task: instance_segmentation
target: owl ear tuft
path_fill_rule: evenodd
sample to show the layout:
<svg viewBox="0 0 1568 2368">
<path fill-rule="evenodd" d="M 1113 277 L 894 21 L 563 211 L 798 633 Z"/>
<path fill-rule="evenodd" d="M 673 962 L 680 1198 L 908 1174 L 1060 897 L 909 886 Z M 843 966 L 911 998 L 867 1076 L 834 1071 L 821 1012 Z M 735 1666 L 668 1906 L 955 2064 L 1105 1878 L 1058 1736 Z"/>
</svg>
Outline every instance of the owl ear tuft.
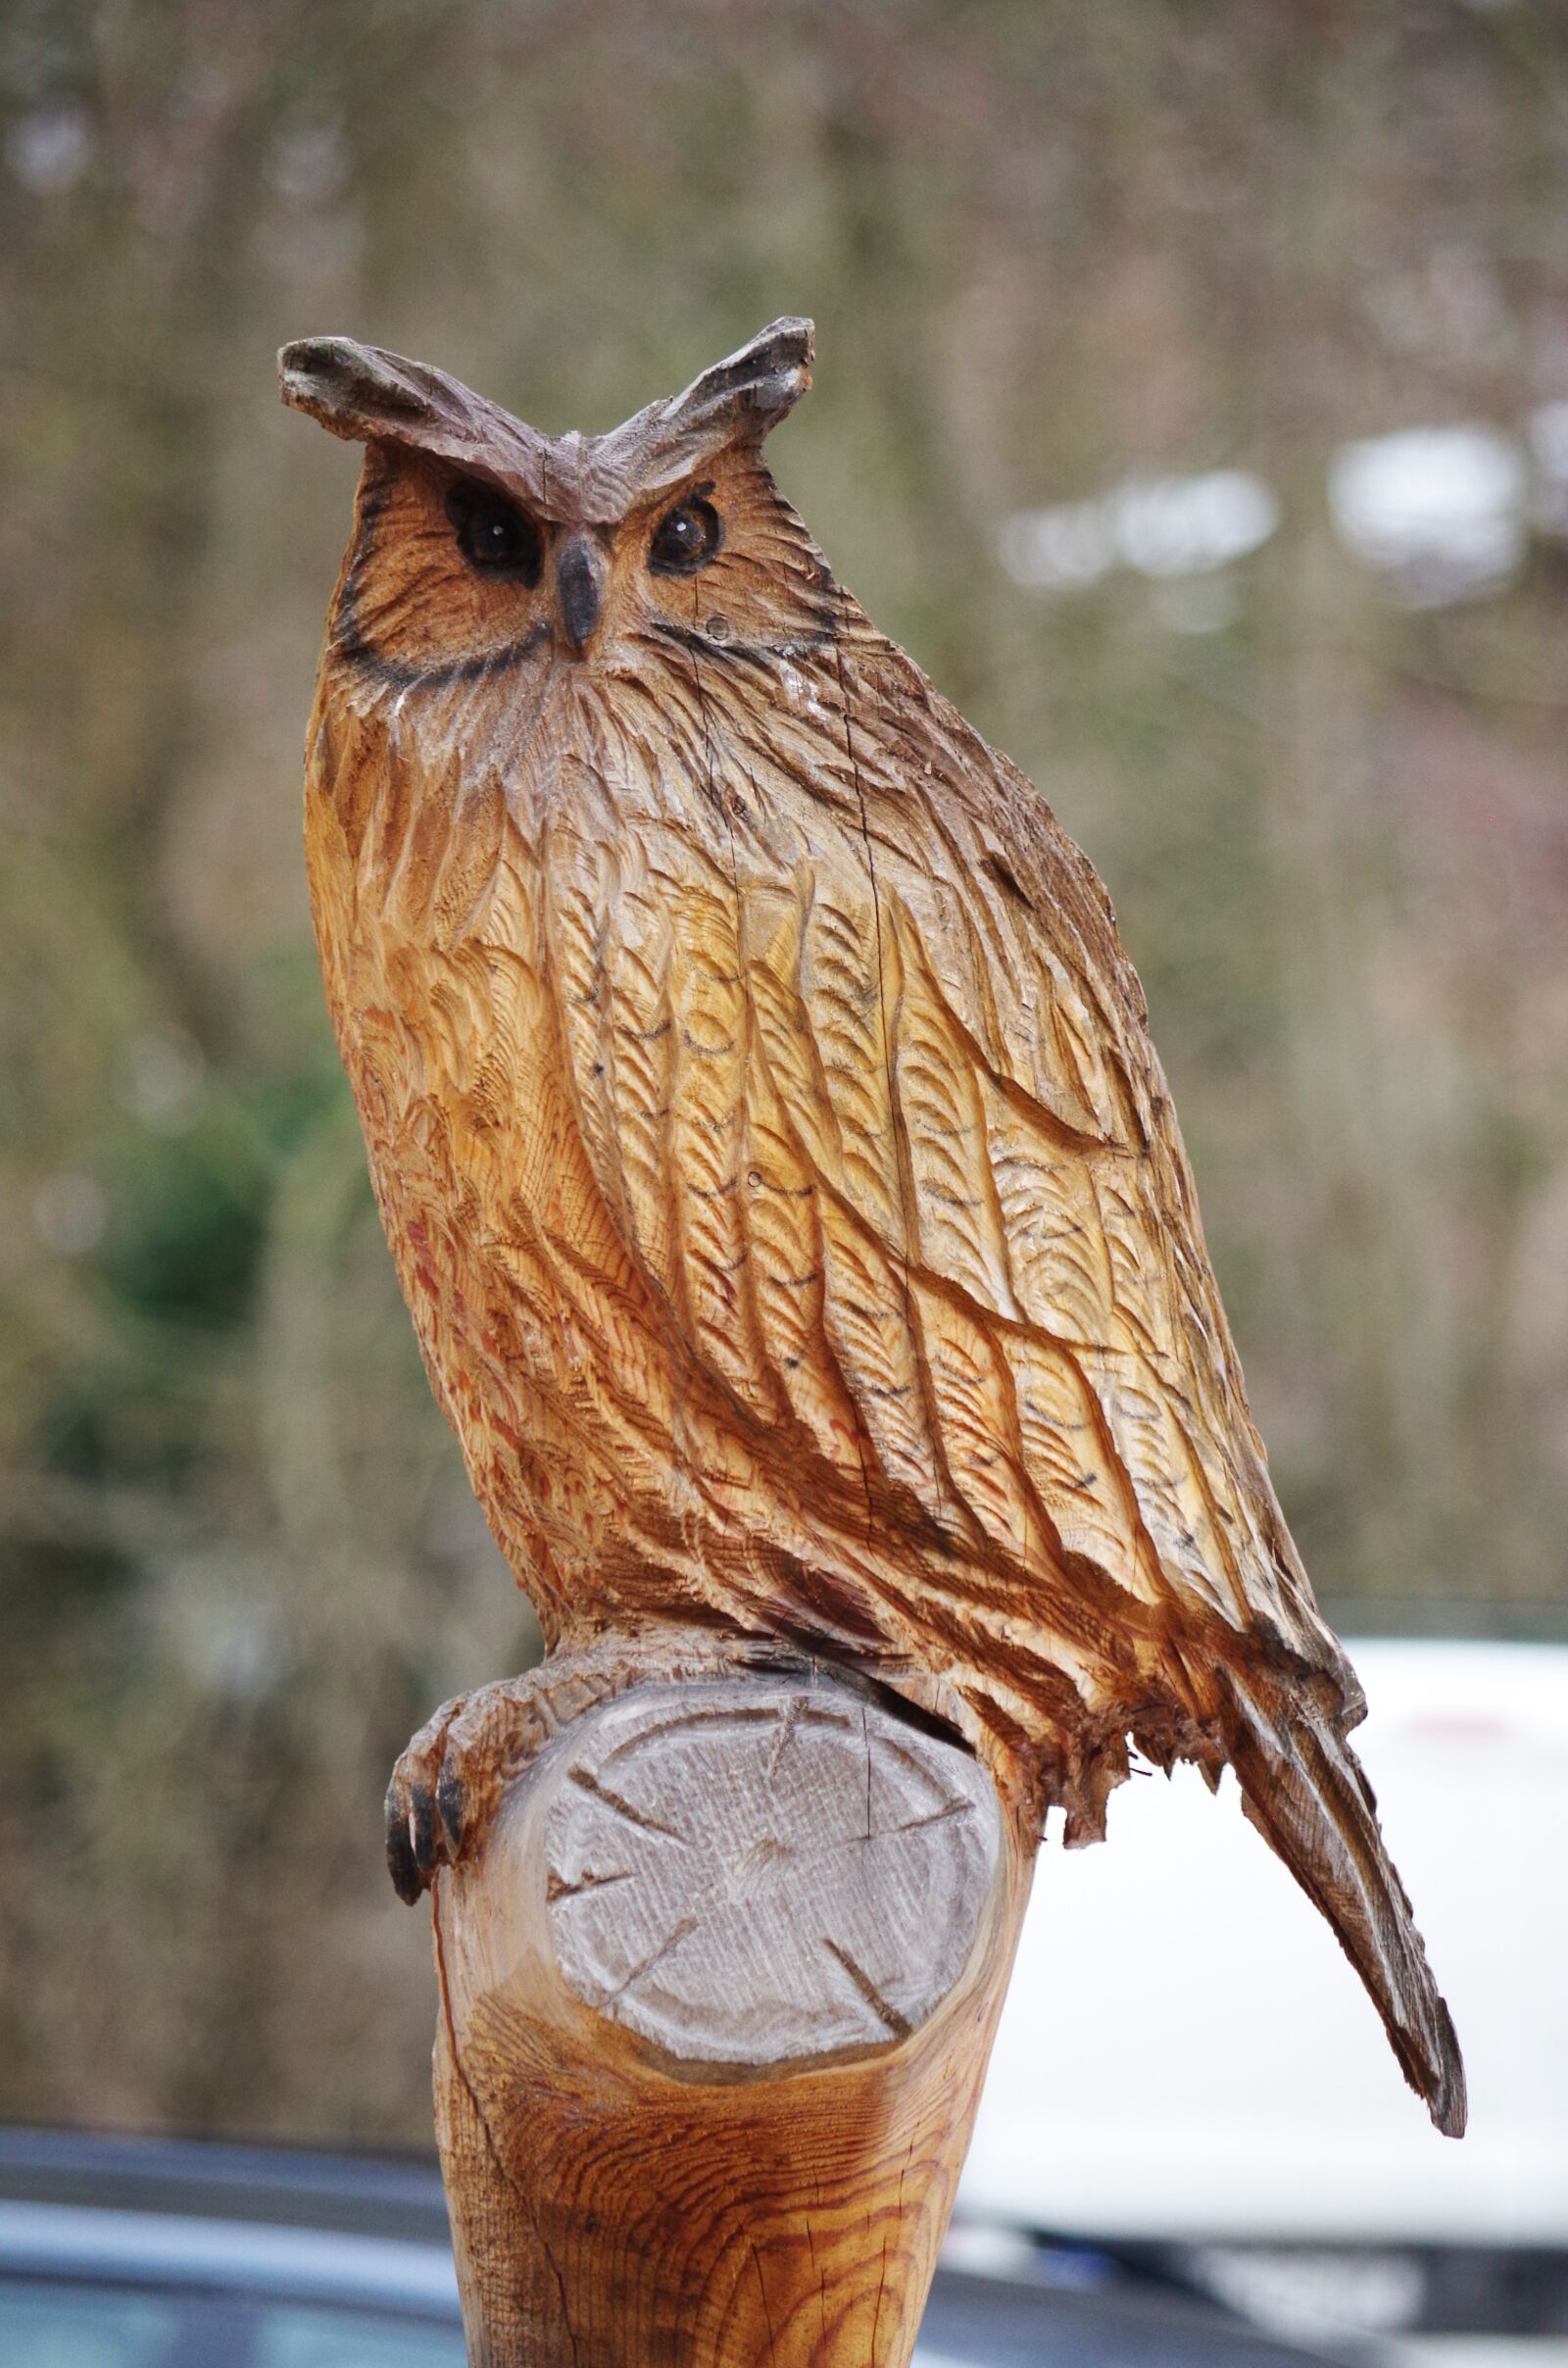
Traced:
<svg viewBox="0 0 1568 2368">
<path fill-rule="evenodd" d="M 540 441 L 534 431 L 441 370 L 343 336 L 301 339 L 283 348 L 278 356 L 280 392 L 284 403 L 309 414 L 337 436 L 368 443 L 388 443 L 433 454 L 529 500 L 536 494 Z"/>
<path fill-rule="evenodd" d="M 280 392 L 284 403 L 313 415 L 334 434 L 361 439 L 389 432 L 406 434 L 435 414 L 428 383 L 434 374 L 401 357 L 343 337 L 313 337 L 286 345 L 278 355 Z"/>
<path fill-rule="evenodd" d="M 706 439 L 717 432 L 753 433 L 760 439 L 784 418 L 810 385 L 814 344 L 814 323 L 802 318 L 781 318 L 734 354 L 700 374 L 684 391 L 662 407 L 661 425 Z"/>
</svg>

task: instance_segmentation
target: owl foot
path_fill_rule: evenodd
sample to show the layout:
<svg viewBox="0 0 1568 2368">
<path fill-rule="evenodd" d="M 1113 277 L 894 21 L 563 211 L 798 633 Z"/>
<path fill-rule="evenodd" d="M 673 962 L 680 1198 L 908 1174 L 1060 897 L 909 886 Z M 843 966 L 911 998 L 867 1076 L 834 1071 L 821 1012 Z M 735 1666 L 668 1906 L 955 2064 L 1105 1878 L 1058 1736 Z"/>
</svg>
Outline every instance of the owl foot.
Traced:
<svg viewBox="0 0 1568 2368">
<path fill-rule="evenodd" d="M 396 1763 L 386 1798 L 386 1845 L 389 1872 L 400 1897 L 411 1905 L 432 1885 L 439 1869 L 478 1853 L 508 1785 L 563 1726 L 594 1704 L 646 1678 L 679 1681 L 760 1670 L 804 1670 L 809 1662 L 797 1649 L 765 1637 L 728 1637 L 670 1628 L 649 1633 L 640 1640 L 608 1635 L 580 1650 L 559 1649 L 527 1675 L 491 1683 L 444 1704 L 415 1735 Z"/>
<path fill-rule="evenodd" d="M 525 1676 L 492 1683 L 446 1702 L 416 1734 L 396 1762 L 385 1802 L 387 1863 L 394 1887 L 405 1901 L 414 1904 L 441 1867 L 454 1864 L 481 1844 L 506 1785 L 529 1759 L 550 1729 L 536 1678 Z"/>
</svg>

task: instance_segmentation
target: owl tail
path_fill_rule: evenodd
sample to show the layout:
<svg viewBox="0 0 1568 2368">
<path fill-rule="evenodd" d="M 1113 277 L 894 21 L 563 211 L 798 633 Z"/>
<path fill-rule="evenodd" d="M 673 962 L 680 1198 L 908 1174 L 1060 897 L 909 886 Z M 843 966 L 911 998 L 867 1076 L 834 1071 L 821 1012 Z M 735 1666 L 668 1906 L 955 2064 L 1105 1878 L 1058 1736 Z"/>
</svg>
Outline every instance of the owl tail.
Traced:
<svg viewBox="0 0 1568 2368">
<path fill-rule="evenodd" d="M 1242 1789 L 1245 1810 L 1327 1919 L 1377 2007 L 1407 2082 L 1426 2102 L 1435 2126 L 1447 2136 L 1462 2136 L 1467 2112 L 1464 2070 L 1452 2021 L 1431 1972 L 1408 1899 L 1380 1834 L 1373 1792 L 1352 1751 L 1332 1725 L 1293 1708 L 1277 1714 L 1231 1677 L 1236 1712 L 1228 1752 Z"/>
</svg>

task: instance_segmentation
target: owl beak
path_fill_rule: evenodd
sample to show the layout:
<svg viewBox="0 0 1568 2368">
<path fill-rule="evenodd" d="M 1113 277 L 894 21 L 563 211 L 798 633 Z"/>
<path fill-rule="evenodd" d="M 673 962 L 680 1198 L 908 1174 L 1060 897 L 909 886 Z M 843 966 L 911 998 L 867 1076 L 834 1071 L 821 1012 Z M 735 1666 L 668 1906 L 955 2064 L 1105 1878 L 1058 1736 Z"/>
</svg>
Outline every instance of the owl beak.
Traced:
<svg viewBox="0 0 1568 2368">
<path fill-rule="evenodd" d="M 598 627 L 603 609 L 607 571 L 604 557 L 587 535 L 580 532 L 569 535 L 560 549 L 556 564 L 559 614 L 564 631 L 575 651 L 580 655 Z"/>
</svg>

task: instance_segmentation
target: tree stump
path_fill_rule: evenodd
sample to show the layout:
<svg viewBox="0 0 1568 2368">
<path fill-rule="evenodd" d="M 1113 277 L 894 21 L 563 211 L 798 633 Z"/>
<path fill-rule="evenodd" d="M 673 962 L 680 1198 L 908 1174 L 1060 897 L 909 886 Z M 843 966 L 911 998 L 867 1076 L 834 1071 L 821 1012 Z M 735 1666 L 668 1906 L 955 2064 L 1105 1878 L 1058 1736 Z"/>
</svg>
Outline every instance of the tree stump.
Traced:
<svg viewBox="0 0 1568 2368">
<path fill-rule="evenodd" d="M 567 1718 L 507 1788 L 481 1850 L 437 1878 L 434 1930 L 441 1996 L 435 2065 L 436 2112 L 472 2363 L 509 2368 L 898 2368 L 908 2360 L 967 2143 L 1028 1891 L 1034 1844 L 971 1756 L 848 1685 L 815 1672 L 668 1682 L 656 1673 Z"/>
</svg>

